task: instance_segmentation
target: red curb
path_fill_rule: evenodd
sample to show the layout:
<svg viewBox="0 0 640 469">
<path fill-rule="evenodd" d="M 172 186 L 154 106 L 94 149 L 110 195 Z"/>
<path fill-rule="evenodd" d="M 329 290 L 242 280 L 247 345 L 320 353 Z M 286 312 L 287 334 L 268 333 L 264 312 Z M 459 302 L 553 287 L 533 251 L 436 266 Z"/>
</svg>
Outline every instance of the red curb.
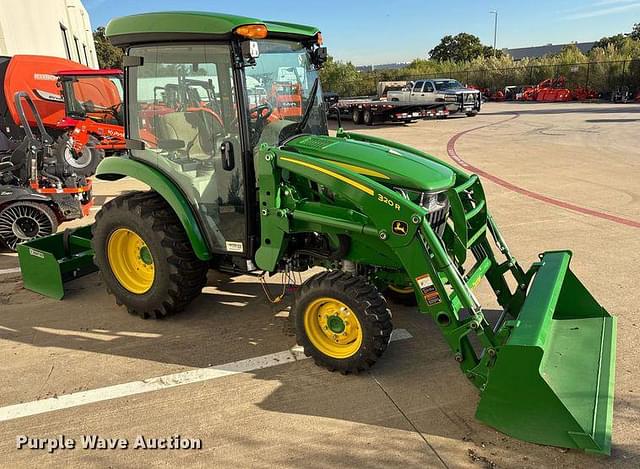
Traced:
<svg viewBox="0 0 640 469">
<path fill-rule="evenodd" d="M 516 114 L 506 119 L 493 123 L 484 125 L 466 130 L 453 135 L 447 143 L 447 151 L 450 158 L 460 166 L 494 183 L 512 191 L 542 202 L 582 214 L 607 220 L 616 223 L 635 228 L 640 228 L 640 222 L 599 211 L 560 200 L 523 188 L 487 172 L 468 163 L 456 152 L 455 145 L 461 136 L 487 127 L 501 124 L 518 118 L 520 114 Z"/>
</svg>

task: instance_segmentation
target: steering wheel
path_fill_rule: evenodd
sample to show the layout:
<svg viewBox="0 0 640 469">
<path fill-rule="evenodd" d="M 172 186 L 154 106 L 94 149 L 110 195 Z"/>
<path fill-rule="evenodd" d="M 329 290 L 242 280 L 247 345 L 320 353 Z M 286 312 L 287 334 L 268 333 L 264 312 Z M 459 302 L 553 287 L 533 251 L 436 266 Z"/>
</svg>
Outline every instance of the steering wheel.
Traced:
<svg viewBox="0 0 640 469">
<path fill-rule="evenodd" d="M 249 109 L 249 115 L 252 116 L 255 112 L 257 116 L 256 120 L 266 121 L 270 117 L 273 112 L 273 108 L 271 104 L 267 102 L 261 104 Z M 265 109 L 268 112 L 264 113 Z"/>
</svg>

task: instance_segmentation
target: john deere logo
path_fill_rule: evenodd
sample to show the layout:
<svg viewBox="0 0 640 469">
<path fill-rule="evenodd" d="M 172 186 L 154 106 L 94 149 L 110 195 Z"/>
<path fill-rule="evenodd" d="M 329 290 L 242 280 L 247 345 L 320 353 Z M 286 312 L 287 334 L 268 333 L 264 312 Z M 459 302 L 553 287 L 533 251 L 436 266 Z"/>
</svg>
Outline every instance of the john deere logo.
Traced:
<svg viewBox="0 0 640 469">
<path fill-rule="evenodd" d="M 397 235 L 403 236 L 407 235 L 408 231 L 408 224 L 403 221 L 397 220 L 393 222 L 392 227 L 392 231 Z"/>
</svg>

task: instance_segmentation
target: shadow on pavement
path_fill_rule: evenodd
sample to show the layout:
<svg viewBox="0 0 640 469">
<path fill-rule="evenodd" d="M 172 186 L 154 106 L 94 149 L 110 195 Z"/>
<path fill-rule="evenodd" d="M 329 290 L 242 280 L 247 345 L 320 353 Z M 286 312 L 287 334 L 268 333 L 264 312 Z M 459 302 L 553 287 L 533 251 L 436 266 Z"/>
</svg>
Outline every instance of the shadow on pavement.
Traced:
<svg viewBox="0 0 640 469">
<path fill-rule="evenodd" d="M 391 343 L 383 358 L 368 372 L 355 376 L 343 376 L 315 366 L 311 360 L 256 371 L 252 373 L 255 379 L 277 381 L 278 387 L 257 405 L 265 411 L 312 416 L 351 422 L 417 432 L 446 460 L 448 453 L 468 452 L 470 460 L 499 460 L 501 464 L 543 466 L 553 463 L 550 457 L 559 458 L 558 464 L 576 467 L 594 467 L 611 461 L 595 459 L 578 452 L 561 453 L 558 449 L 528 444 L 512 439 L 477 422 L 474 417 L 478 394 L 462 375 L 439 331 L 428 316 L 417 314 L 413 309 L 391 303 L 394 314 L 394 327 L 407 329 L 414 338 Z M 274 316 L 285 308 L 292 295 L 287 296 L 285 303 L 274 305 L 267 304 L 258 280 L 242 281 L 216 274 L 211 276 L 204 293 L 185 312 L 163 321 L 144 320 L 129 315 L 106 295 L 98 276 L 94 275 L 76 281 L 65 303 L 53 301 L 23 290 L 18 281 L 10 298 L 11 308 L 3 308 L 0 317 L 0 338 L 33 346 L 76 350 L 193 367 L 207 367 L 281 351 L 293 347 L 295 340 L 288 330 L 288 321 Z M 640 452 L 637 448 L 616 448 L 616 455 L 634 459 Z M 487 318 L 495 318 L 500 312 L 488 309 Z M 334 460 L 324 458 L 322 468 Z M 272 297 L 278 286 L 271 284 Z M 388 447 L 393 448 L 397 442 L 391 440 Z"/>
</svg>

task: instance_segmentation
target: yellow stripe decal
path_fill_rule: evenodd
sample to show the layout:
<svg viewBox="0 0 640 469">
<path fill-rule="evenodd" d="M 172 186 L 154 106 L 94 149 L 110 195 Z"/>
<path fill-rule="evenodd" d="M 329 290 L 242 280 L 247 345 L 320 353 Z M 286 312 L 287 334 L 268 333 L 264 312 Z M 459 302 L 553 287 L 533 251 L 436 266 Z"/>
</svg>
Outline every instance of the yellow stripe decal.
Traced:
<svg viewBox="0 0 640 469">
<path fill-rule="evenodd" d="M 313 169 L 333 177 L 342 181 L 372 196 L 374 195 L 374 190 L 358 182 L 341 175 L 332 171 L 312 164 L 297 160 L 285 157 L 280 157 L 280 160 L 289 162 Z"/>
<path fill-rule="evenodd" d="M 382 173 L 369 169 L 353 165 L 332 160 L 326 160 L 339 166 L 350 170 L 362 175 L 370 176 L 379 178 L 384 179 L 390 179 L 388 176 Z"/>
</svg>

